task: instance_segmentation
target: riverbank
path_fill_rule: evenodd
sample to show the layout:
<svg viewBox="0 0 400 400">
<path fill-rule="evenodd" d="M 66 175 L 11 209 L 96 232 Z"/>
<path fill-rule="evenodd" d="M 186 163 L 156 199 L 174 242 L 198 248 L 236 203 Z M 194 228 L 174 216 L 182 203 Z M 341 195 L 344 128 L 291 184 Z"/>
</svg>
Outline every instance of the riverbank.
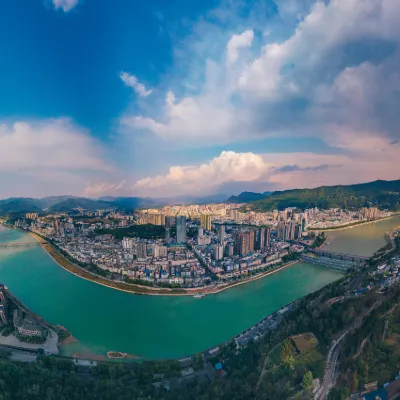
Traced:
<svg viewBox="0 0 400 400">
<path fill-rule="evenodd" d="M 400 214 L 395 214 L 390 216 L 377 219 L 369 221 L 364 221 L 352 223 L 344 226 L 333 227 L 325 228 L 309 228 L 306 230 L 311 231 L 319 231 L 324 232 L 337 231 L 349 229 L 360 226 L 365 225 L 371 224 L 386 220 L 400 216 L 398 215 Z"/>
<path fill-rule="evenodd" d="M 27 232 L 34 238 L 39 241 L 46 253 L 61 267 L 72 274 L 78 277 L 106 287 L 128 293 L 155 296 L 192 296 L 199 293 L 207 295 L 212 294 L 216 294 L 228 289 L 260 279 L 280 271 L 293 265 L 299 261 L 292 261 L 279 267 L 264 272 L 257 275 L 246 278 L 238 282 L 224 283 L 209 287 L 207 286 L 195 288 L 176 289 L 156 288 L 128 283 L 115 281 L 102 277 L 84 269 L 73 263 L 68 260 L 63 256 L 50 244 L 44 241 L 42 237 L 32 232 Z"/>
</svg>

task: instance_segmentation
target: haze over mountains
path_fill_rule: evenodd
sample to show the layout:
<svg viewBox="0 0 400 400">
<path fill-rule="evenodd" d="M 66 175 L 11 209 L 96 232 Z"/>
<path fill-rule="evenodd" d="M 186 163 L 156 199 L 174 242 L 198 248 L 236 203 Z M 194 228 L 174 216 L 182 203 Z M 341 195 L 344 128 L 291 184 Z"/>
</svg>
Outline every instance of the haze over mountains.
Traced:
<svg viewBox="0 0 400 400">
<path fill-rule="evenodd" d="M 113 208 L 130 211 L 135 209 L 177 204 L 200 204 L 226 202 L 233 203 L 247 203 L 248 207 L 256 211 L 268 211 L 276 208 L 281 209 L 288 207 L 308 208 L 312 207 L 327 208 L 335 207 L 348 208 L 374 205 L 392 210 L 400 210 L 400 180 L 390 181 L 379 180 L 373 182 L 351 185 L 324 186 L 312 189 L 299 189 L 271 192 L 258 193 L 252 192 L 243 192 L 236 196 L 228 196 L 224 194 L 211 195 L 202 197 L 184 196 L 177 198 L 153 198 L 131 197 L 118 197 L 106 196 L 95 199 L 65 195 L 66 196 L 51 196 L 38 199 L 32 198 L 12 198 L 0 200 L 0 214 L 13 213 L 40 212 L 67 212 L 77 207 L 91 210 Z"/>
<path fill-rule="evenodd" d="M 185 196 L 178 198 L 161 198 L 119 197 L 105 196 L 98 199 L 92 199 L 67 195 L 63 196 L 55 196 L 40 198 L 11 198 L 0 200 L 0 214 L 13 213 L 42 212 L 66 212 L 76 208 L 81 208 L 91 210 L 114 208 L 131 211 L 139 207 L 154 207 L 172 204 L 196 204 L 217 203 L 227 201 L 228 195 L 220 194 L 201 197 Z"/>
</svg>

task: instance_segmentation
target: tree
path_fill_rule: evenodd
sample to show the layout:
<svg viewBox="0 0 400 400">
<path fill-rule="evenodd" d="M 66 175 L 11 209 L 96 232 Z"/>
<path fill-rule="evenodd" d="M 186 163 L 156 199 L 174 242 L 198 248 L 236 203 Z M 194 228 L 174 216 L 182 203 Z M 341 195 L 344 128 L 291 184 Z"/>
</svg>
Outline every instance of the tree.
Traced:
<svg viewBox="0 0 400 400">
<path fill-rule="evenodd" d="M 358 389 L 359 385 L 358 373 L 356 371 L 353 375 L 351 383 L 351 390 L 354 391 Z"/>
<path fill-rule="evenodd" d="M 303 388 L 307 389 L 310 385 L 311 387 L 313 376 L 311 371 L 307 371 L 304 375 L 303 377 L 302 384 Z"/>
</svg>

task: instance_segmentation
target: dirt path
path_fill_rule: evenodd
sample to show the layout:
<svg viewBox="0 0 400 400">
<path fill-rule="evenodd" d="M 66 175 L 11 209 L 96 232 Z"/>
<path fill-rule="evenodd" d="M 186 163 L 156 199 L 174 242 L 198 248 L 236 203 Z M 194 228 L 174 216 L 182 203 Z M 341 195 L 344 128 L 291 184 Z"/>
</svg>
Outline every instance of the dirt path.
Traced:
<svg viewBox="0 0 400 400">
<path fill-rule="evenodd" d="M 266 368 L 269 358 L 269 357 L 271 354 L 275 349 L 276 348 L 282 344 L 282 342 L 280 342 L 272 348 L 266 356 L 265 361 L 264 359 L 263 367 L 261 372 L 257 383 L 256 388 L 258 390 L 261 383 L 262 378 L 263 376 L 266 372 Z"/>
<path fill-rule="evenodd" d="M 353 357 L 353 359 L 356 359 L 361 353 L 362 352 L 368 338 L 368 335 L 362 342 L 360 346 L 360 347 L 357 352 Z"/>
</svg>

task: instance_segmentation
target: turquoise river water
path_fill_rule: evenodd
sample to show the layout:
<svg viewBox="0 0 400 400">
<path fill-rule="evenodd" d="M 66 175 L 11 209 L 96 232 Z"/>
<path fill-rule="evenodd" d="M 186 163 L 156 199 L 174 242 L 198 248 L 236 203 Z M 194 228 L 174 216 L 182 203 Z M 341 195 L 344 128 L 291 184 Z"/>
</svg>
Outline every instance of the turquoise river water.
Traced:
<svg viewBox="0 0 400 400">
<path fill-rule="evenodd" d="M 318 289 L 339 278 L 341 274 L 333 270 L 304 263 L 299 263 L 267 277 L 200 299 L 187 296 L 174 297 L 137 295 L 118 291 L 78 278 L 58 266 L 40 246 L 28 248 L 0 249 L 0 279 L 25 305 L 51 323 L 66 326 L 79 342 L 64 345 L 61 350 L 62 354 L 70 355 L 74 352 L 103 354 L 111 350 L 126 352 L 144 358 L 158 358 L 181 357 L 209 348 L 228 339 L 284 305 Z M 400 217 L 372 224 L 329 233 L 330 249 L 354 254 L 369 255 L 384 244 L 383 234 L 396 226 L 400 225 Z M 18 242 L 32 240 L 26 233 L 0 227 L 0 243 Z"/>
</svg>

